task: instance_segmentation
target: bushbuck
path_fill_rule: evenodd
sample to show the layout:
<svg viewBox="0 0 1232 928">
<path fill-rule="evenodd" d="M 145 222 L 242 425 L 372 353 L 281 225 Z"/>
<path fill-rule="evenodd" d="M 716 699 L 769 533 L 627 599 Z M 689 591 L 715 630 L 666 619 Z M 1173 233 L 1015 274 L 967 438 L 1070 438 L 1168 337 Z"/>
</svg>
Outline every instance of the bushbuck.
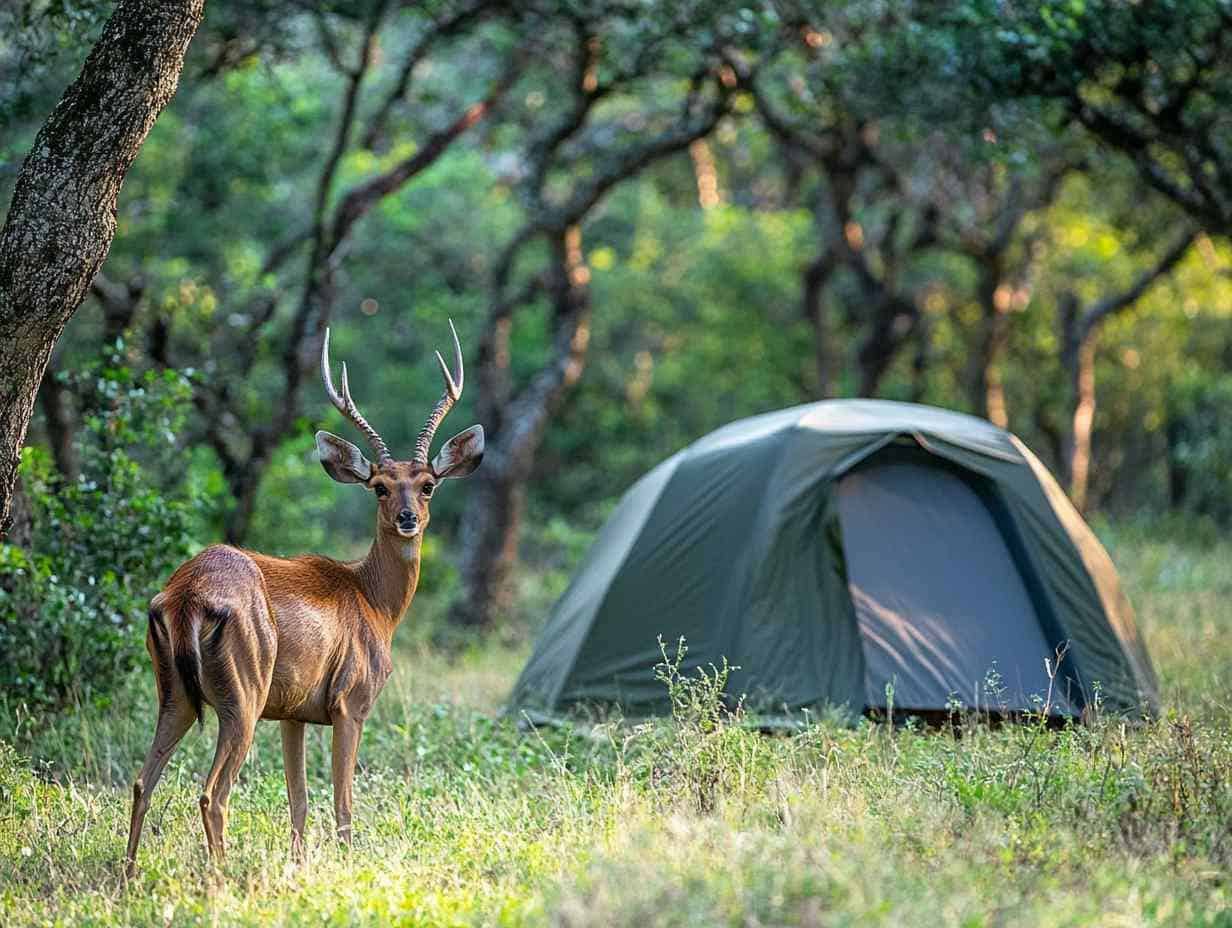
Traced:
<svg viewBox="0 0 1232 928">
<path fill-rule="evenodd" d="M 150 605 L 147 638 L 158 696 L 158 715 L 153 743 L 135 783 L 124 873 L 131 877 L 150 797 L 173 751 L 194 720 L 202 721 L 204 703 L 214 708 L 219 724 L 216 752 L 199 801 L 209 856 L 222 858 L 229 797 L 260 718 L 280 721 L 291 825 L 292 852 L 301 857 L 306 814 L 305 725 L 332 725 L 332 774 L 338 838 L 350 843 L 353 775 L 362 726 L 391 671 L 391 639 L 417 588 L 422 539 L 428 524 L 430 499 L 441 480 L 468 476 L 480 463 L 484 448 L 483 427 L 475 425 L 449 439 L 430 463 L 428 457 L 435 430 L 462 394 L 464 375 L 460 345 L 451 320 L 456 376 L 436 352 L 446 389 L 419 432 L 410 461 L 395 461 L 378 432 L 362 416 L 350 394 L 345 363 L 341 369 L 341 394 L 334 387 L 330 369 L 328 328 L 321 348 L 321 373 L 329 400 L 364 436 L 377 458 L 372 464 L 354 444 L 325 431 L 316 432 L 316 449 L 324 469 L 336 482 L 361 485 L 376 495 L 377 511 L 375 538 L 364 559 L 345 563 L 315 554 L 283 559 L 219 544 L 208 548 L 178 568 Z"/>
</svg>

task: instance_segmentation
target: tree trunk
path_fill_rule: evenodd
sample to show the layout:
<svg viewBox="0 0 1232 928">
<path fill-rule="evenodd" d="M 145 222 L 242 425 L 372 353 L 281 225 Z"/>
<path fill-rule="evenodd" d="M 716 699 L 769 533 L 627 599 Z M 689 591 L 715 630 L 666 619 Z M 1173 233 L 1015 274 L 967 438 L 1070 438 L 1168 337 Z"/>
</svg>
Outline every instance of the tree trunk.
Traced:
<svg viewBox="0 0 1232 928">
<path fill-rule="evenodd" d="M 1070 497 L 1075 507 L 1082 513 L 1087 509 L 1091 458 L 1092 428 L 1096 404 L 1095 383 L 1095 339 L 1092 334 L 1083 338 L 1072 355 L 1071 367 L 1069 372 L 1073 401 L 1068 468 Z"/>
<path fill-rule="evenodd" d="M 698 196 L 699 208 L 706 210 L 723 204 L 723 198 L 719 183 L 718 171 L 713 154 L 706 139 L 700 138 L 693 142 L 688 149 L 693 164 Z"/>
<path fill-rule="evenodd" d="M 1173 508 L 1181 508 L 1187 500 L 1190 477 L 1190 468 L 1181 458 L 1180 447 L 1184 444 L 1187 430 L 1185 421 L 1174 412 L 1170 412 L 1166 423 L 1165 432 L 1167 451 L 1169 505 Z"/>
<path fill-rule="evenodd" d="M 1002 284 L 1000 262 L 989 259 L 986 267 L 981 269 L 978 297 L 981 310 L 981 318 L 969 358 L 965 377 L 968 401 L 975 412 L 1002 428 L 1008 427 L 1008 414 L 1000 375 L 999 362 L 1008 341 L 1010 299 L 1007 288 Z"/>
<path fill-rule="evenodd" d="M 12 494 L 11 515 L 11 527 L 6 541 L 14 546 L 28 550 L 33 542 L 34 524 L 33 506 L 20 477 L 15 481 Z"/>
<path fill-rule="evenodd" d="M 74 440 L 73 418 L 67 392 L 57 376 L 56 364 L 51 363 L 46 370 L 38 391 L 38 396 L 43 412 L 49 443 L 57 470 L 66 481 L 74 482 L 79 474 L 79 467 Z"/>
<path fill-rule="evenodd" d="M 462 594 L 451 610 L 450 620 L 453 625 L 468 629 L 488 629 L 494 626 L 499 616 L 508 614 L 514 600 L 513 577 L 517 562 L 517 549 L 525 498 L 525 482 L 512 477 L 502 469 L 490 467 L 485 463 L 473 477 L 460 534 Z"/>
<path fill-rule="evenodd" d="M 1141 273 L 1130 287 L 1083 308 L 1074 292 L 1064 293 L 1059 304 L 1059 316 L 1062 366 L 1069 378 L 1072 401 L 1072 410 L 1067 449 L 1067 471 L 1071 500 L 1080 513 L 1088 506 L 1089 479 L 1091 460 L 1091 440 L 1095 410 L 1095 348 L 1099 329 L 1107 319 L 1131 309 L 1154 284 L 1169 274 L 1185 255 L 1194 239 L 1195 231 L 1186 228 L 1154 266 Z"/>
<path fill-rule="evenodd" d="M 915 328 L 915 352 L 912 363 L 910 400 L 915 403 L 924 403 L 927 398 L 928 379 L 933 358 L 932 353 L 932 326 L 927 316 L 921 314 Z"/>
<path fill-rule="evenodd" d="M 493 428 L 483 464 L 474 476 L 462 524 L 460 569 L 463 593 L 451 610 L 451 623 L 467 629 L 489 629 L 513 606 L 513 577 L 527 482 L 533 473 L 535 458 L 551 416 L 580 377 L 586 361 L 590 329 L 591 305 L 588 270 L 583 259 L 579 227 L 573 226 L 552 242 L 554 258 L 550 286 L 556 324 L 555 349 L 550 360 L 518 395 L 500 404 L 481 397 L 485 428 Z M 508 365 L 509 325 L 503 324 L 481 354 L 482 367 Z M 506 372 L 481 369 L 479 380 L 485 390 L 505 380 Z"/>
<path fill-rule="evenodd" d="M 826 310 L 825 289 L 834 267 L 828 253 L 824 253 L 805 267 L 802 283 L 802 313 L 813 329 L 814 343 L 814 360 L 817 378 L 817 399 L 827 399 L 834 396 L 835 366 L 831 344 L 832 335 Z"/>
<path fill-rule="evenodd" d="M 870 328 L 857 353 L 857 358 L 860 374 L 858 395 L 862 397 L 872 397 L 876 396 L 886 375 L 904 345 L 914 332 L 919 322 L 919 313 L 916 307 L 903 298 L 893 295 L 883 297 L 880 305 L 873 310 Z"/>
<path fill-rule="evenodd" d="M 263 459 L 252 463 L 252 477 L 242 477 L 231 484 L 231 490 L 235 503 L 234 509 L 229 510 L 224 520 L 224 538 L 230 544 L 239 546 L 244 543 L 251 528 L 252 520 L 255 513 L 261 479 L 268 462 Z"/>
<path fill-rule="evenodd" d="M 175 92 L 187 47 L 201 20 L 205 0 L 120 0 L 76 81 L 68 89 L 40 131 L 18 177 L 5 226 L 0 233 L 0 536 L 7 530 L 13 483 L 38 388 L 57 338 L 81 302 L 109 250 L 116 229 L 116 203 L 121 184 L 155 120 Z"/>
</svg>

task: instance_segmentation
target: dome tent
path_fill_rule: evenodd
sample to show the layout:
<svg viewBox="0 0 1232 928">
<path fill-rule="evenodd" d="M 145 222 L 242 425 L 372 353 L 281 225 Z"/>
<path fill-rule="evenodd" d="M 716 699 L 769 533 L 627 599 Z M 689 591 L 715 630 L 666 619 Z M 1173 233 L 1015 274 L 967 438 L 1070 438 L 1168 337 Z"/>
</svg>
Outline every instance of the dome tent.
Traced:
<svg viewBox="0 0 1232 928">
<path fill-rule="evenodd" d="M 958 704 L 973 708 L 1036 709 L 1051 691 L 1050 712 L 1080 715 L 1098 687 L 1104 707 L 1128 713 L 1158 709 L 1156 678 L 1110 558 L 1043 465 L 1016 437 L 981 419 L 930 407 L 872 399 L 815 403 L 736 421 L 699 440 L 651 470 L 623 496 L 552 613 L 512 694 L 512 709 L 538 722 L 583 705 L 617 705 L 631 717 L 667 713 L 667 693 L 653 671 L 661 659 L 658 641 L 688 641 L 683 673 L 726 660 L 739 668 L 729 676 L 728 693 L 744 695 L 749 709 L 770 715 L 831 705 L 858 711 L 885 707 L 887 684 L 892 684 L 894 708 L 930 714 Z M 1068 642 L 1050 691 L 1045 663 Z M 985 683 L 992 672 L 1000 682 L 991 700 Z"/>
</svg>

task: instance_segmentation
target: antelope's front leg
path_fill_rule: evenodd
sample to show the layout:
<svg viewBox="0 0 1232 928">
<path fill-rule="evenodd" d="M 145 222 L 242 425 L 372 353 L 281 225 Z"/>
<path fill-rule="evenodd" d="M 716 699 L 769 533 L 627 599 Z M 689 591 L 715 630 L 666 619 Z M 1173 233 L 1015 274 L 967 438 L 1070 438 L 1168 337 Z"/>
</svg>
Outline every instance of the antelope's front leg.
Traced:
<svg viewBox="0 0 1232 928">
<path fill-rule="evenodd" d="M 304 856 L 304 834 L 307 810 L 307 793 L 305 755 L 305 723 L 293 720 L 282 720 L 281 729 L 285 773 L 292 828 L 291 845 L 293 858 L 299 862 Z"/>
<path fill-rule="evenodd" d="M 334 719 L 332 745 L 332 771 L 336 825 L 339 840 L 349 846 L 352 838 L 351 816 L 352 808 L 352 784 L 357 754 L 363 723 L 347 716 Z"/>
</svg>

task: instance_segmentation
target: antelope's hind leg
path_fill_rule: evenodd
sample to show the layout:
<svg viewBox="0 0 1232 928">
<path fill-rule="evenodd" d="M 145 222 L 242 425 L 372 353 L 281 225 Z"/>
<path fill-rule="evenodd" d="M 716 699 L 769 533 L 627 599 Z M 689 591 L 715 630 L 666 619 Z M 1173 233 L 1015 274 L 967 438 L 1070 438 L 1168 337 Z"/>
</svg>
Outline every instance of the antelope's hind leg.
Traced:
<svg viewBox="0 0 1232 928">
<path fill-rule="evenodd" d="M 152 793 L 177 745 L 193 723 L 195 715 L 186 697 L 181 690 L 178 699 L 173 695 L 161 701 L 154 739 L 141 770 L 133 786 L 133 799 L 128 842 L 125 861 L 125 879 L 131 879 L 136 873 L 136 858 L 145 816 L 149 807 Z"/>
<path fill-rule="evenodd" d="M 219 729 L 215 756 L 200 799 L 200 805 L 208 852 L 217 862 L 225 855 L 225 836 L 230 794 L 251 745 L 256 724 L 266 704 L 272 679 L 275 651 L 275 636 L 267 613 L 258 607 L 242 617 L 232 613 L 220 612 L 210 617 L 220 625 L 202 634 L 201 676 L 204 694 L 218 715 Z"/>
<path fill-rule="evenodd" d="M 225 833 L 229 808 L 229 797 L 252 742 L 257 716 L 227 707 L 218 712 L 219 722 L 218 741 L 215 756 L 200 799 L 200 805 L 208 850 L 212 858 L 220 862 L 225 855 Z"/>
</svg>

